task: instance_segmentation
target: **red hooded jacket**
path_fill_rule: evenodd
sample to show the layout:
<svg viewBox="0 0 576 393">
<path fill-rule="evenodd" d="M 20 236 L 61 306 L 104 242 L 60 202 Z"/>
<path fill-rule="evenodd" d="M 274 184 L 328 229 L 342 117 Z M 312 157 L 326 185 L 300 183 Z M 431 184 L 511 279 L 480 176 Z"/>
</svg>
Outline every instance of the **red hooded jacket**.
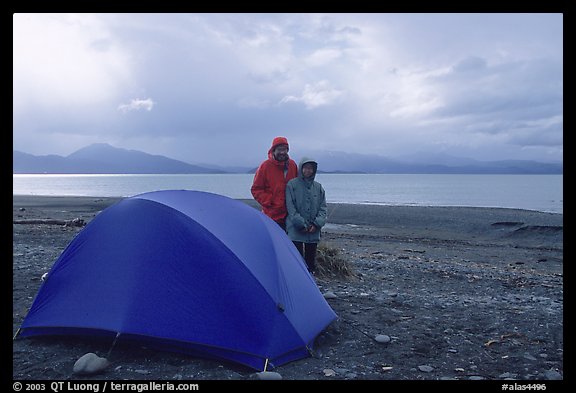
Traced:
<svg viewBox="0 0 576 393">
<path fill-rule="evenodd" d="M 268 152 L 268 159 L 263 162 L 256 171 L 251 189 L 251 192 L 254 198 L 262 207 L 262 212 L 275 221 L 284 223 L 287 215 L 285 196 L 286 186 L 287 182 L 297 176 L 297 164 L 290 158 L 286 161 L 277 161 L 273 156 L 273 151 L 276 146 L 282 144 L 288 145 L 287 139 L 283 137 L 278 137 L 274 139 L 272 146 Z M 284 175 L 285 168 L 287 171 Z"/>
</svg>

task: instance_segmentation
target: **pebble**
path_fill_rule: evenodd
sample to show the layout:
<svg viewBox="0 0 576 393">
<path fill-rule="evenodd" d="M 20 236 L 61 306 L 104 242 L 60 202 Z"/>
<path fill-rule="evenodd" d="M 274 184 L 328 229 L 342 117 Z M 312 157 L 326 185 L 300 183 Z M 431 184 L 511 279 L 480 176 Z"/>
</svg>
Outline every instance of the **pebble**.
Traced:
<svg viewBox="0 0 576 393">
<path fill-rule="evenodd" d="M 323 295 L 325 299 L 334 299 L 339 297 L 333 292 L 329 291 L 323 294 Z"/>
<path fill-rule="evenodd" d="M 379 343 L 388 343 L 392 340 L 391 339 L 388 335 L 380 334 L 375 336 L 375 341 L 377 341 Z"/>
<path fill-rule="evenodd" d="M 533 361 L 537 360 L 534 356 L 528 353 L 525 353 L 523 357 L 528 360 L 533 360 Z"/>
<path fill-rule="evenodd" d="M 418 369 L 423 372 L 430 372 L 434 370 L 434 368 L 428 365 L 422 365 L 418 366 Z"/>
<path fill-rule="evenodd" d="M 259 372 L 254 375 L 256 375 L 256 379 L 261 380 L 282 380 L 282 376 L 278 372 L 274 372 L 264 371 L 263 372 Z"/>
<path fill-rule="evenodd" d="M 102 358 L 93 353 L 87 353 L 78 359 L 75 363 L 73 367 L 73 373 L 80 375 L 93 375 L 101 372 L 109 365 L 109 361 L 105 358 Z"/>
<path fill-rule="evenodd" d="M 563 378 L 561 374 L 557 371 L 552 369 L 551 370 L 547 370 L 544 374 L 544 378 L 547 380 L 562 380 Z"/>
<path fill-rule="evenodd" d="M 497 377 L 500 379 L 515 379 L 517 378 L 517 374 L 512 373 L 508 372 L 506 372 L 501 374 Z"/>
</svg>

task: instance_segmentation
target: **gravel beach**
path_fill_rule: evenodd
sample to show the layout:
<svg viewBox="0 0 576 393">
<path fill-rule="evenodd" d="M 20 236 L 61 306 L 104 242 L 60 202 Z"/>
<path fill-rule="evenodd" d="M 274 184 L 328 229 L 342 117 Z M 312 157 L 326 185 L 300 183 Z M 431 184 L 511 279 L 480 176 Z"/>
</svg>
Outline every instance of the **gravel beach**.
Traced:
<svg viewBox="0 0 576 393">
<path fill-rule="evenodd" d="M 329 204 L 329 219 L 323 233 L 323 244 L 337 252 L 354 269 L 355 277 L 317 277 L 318 285 L 339 318 L 318 337 L 314 356 L 287 364 L 275 370 L 286 380 L 493 380 L 542 381 L 563 380 L 563 215 L 511 209 L 451 207 L 419 207 Z M 13 340 L 13 380 L 254 380 L 254 371 L 235 365 L 178 354 L 156 351 L 132 344 L 118 343 L 110 353 L 110 343 L 87 338 L 46 337 Z M 17 331 L 41 284 L 41 279 L 75 235 L 97 214 L 120 198 L 13 196 L 13 335 Z M 88 351 L 109 359 L 110 365 L 101 373 L 87 377 L 73 374 L 73 364 Z M 248 204 L 257 208 L 255 201 L 247 200 Z"/>
</svg>

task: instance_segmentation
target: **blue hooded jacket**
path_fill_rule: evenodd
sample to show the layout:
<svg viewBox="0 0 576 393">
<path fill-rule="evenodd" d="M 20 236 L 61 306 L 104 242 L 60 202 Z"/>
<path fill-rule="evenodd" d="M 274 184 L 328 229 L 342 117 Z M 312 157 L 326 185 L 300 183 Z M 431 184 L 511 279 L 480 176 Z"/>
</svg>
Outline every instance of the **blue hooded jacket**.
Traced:
<svg viewBox="0 0 576 393">
<path fill-rule="evenodd" d="M 286 228 L 288 235 L 292 241 L 296 241 L 308 243 L 319 243 L 321 228 L 325 225 L 327 216 L 327 208 L 325 192 L 321 184 L 314 180 L 317 168 L 317 162 L 309 157 L 303 157 L 299 164 L 297 177 L 289 181 L 286 188 L 286 205 L 288 213 L 286 221 Z M 314 164 L 314 174 L 309 178 L 303 177 L 302 168 L 305 163 L 310 163 Z M 314 224 L 317 229 L 314 233 L 302 232 L 302 229 Z"/>
</svg>

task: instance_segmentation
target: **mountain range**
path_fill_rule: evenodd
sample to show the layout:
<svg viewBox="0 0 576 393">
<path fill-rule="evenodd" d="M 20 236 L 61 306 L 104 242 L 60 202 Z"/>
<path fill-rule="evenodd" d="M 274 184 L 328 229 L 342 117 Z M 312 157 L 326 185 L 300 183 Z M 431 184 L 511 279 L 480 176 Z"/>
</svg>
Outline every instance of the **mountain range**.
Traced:
<svg viewBox="0 0 576 393">
<path fill-rule="evenodd" d="M 161 174 L 224 173 L 224 171 L 206 168 L 190 164 L 159 155 L 154 155 L 139 151 L 117 148 L 108 144 L 100 143 L 87 146 L 65 157 L 54 155 L 37 156 L 13 150 L 13 173 L 51 173 L 74 174 L 93 174 L 97 173 L 116 174 L 124 173 L 131 174 Z"/>
<path fill-rule="evenodd" d="M 195 165 L 163 156 L 150 154 L 140 151 L 117 148 L 105 143 L 88 145 L 67 156 L 50 155 L 38 156 L 13 150 L 13 174 L 51 173 L 70 174 L 93 174 L 97 173 L 118 174 L 151 174 L 254 173 L 256 167 L 224 167 L 213 164 Z M 320 164 L 320 172 L 331 173 L 386 173 L 411 174 L 563 174 L 563 163 L 546 163 L 524 160 L 478 161 L 473 159 L 453 157 L 446 155 L 421 154 L 393 159 L 381 156 L 324 151 L 308 151 L 301 154 L 314 157 Z M 293 157 L 298 162 L 299 157 Z"/>
</svg>

